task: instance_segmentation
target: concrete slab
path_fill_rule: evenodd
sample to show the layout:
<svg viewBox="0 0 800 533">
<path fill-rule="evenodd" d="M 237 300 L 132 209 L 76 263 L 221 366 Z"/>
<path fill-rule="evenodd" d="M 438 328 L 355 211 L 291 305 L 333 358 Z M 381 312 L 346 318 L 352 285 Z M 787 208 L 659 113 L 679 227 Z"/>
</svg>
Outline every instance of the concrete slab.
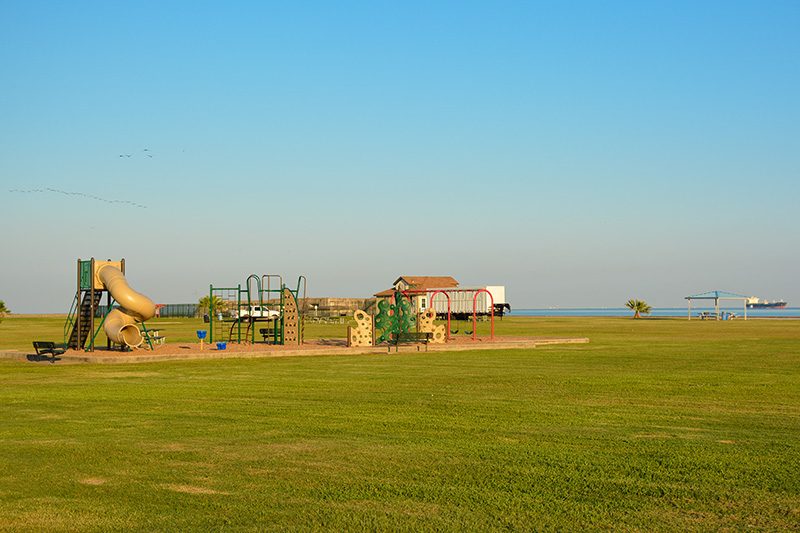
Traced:
<svg viewBox="0 0 800 533">
<path fill-rule="evenodd" d="M 428 353 L 479 350 L 520 349 L 531 349 L 542 345 L 588 343 L 589 338 L 524 338 L 506 337 L 502 339 L 461 339 L 442 344 L 389 346 L 385 345 L 374 347 L 347 347 L 342 339 L 324 340 L 315 340 L 300 346 L 233 345 L 231 350 L 217 350 L 207 344 L 204 351 L 199 350 L 196 344 L 173 344 L 160 347 L 153 351 L 140 349 L 132 352 L 110 352 L 104 351 L 86 352 L 71 350 L 57 357 L 56 364 L 72 363 L 111 364 L 241 358 L 264 358 L 333 355 L 352 355 L 398 353 Z M 10 350 L 0 351 L 0 359 L 37 362 L 35 354 Z M 41 359 L 41 363 L 53 364 L 48 360 Z"/>
</svg>

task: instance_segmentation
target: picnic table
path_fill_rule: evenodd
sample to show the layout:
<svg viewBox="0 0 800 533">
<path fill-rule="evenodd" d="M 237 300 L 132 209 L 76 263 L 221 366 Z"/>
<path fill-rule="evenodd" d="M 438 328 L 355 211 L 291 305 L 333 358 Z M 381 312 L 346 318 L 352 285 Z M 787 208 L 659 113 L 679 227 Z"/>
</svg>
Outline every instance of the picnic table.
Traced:
<svg viewBox="0 0 800 533">
<path fill-rule="evenodd" d="M 163 346 L 165 340 L 165 336 L 161 334 L 162 330 L 159 328 L 149 329 L 143 328 L 140 332 L 145 341 L 151 346 L 155 345 L 159 346 Z"/>
</svg>

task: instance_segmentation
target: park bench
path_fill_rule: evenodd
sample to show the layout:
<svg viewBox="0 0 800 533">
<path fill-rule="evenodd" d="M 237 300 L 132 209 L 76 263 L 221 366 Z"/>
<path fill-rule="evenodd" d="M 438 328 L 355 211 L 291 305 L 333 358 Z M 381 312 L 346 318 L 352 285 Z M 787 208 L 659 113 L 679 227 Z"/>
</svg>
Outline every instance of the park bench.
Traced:
<svg viewBox="0 0 800 533">
<path fill-rule="evenodd" d="M 398 350 L 400 344 L 424 344 L 427 352 L 427 344 L 433 339 L 433 332 L 399 332 L 397 333 L 392 333 L 389 343 L 395 345 L 396 351 Z"/>
<path fill-rule="evenodd" d="M 260 328 L 258 332 L 262 335 L 264 343 L 265 341 L 266 343 L 269 337 L 274 337 L 276 332 L 276 330 L 272 328 Z"/>
<path fill-rule="evenodd" d="M 57 356 L 65 353 L 67 349 L 67 344 L 63 343 L 57 343 L 49 341 L 33 341 L 33 345 L 36 352 L 37 361 L 41 361 L 41 356 L 47 356 L 48 354 L 52 356 L 51 362 L 55 362 Z"/>
</svg>

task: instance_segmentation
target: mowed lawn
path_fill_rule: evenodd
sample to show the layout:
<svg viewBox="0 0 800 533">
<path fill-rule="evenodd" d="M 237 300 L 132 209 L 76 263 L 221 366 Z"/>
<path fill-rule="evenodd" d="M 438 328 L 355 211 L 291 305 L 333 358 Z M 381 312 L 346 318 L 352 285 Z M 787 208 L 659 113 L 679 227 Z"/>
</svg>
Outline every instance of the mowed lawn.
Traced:
<svg viewBox="0 0 800 533">
<path fill-rule="evenodd" d="M 0 361 L 0 531 L 783 531 L 800 529 L 800 320 L 760 320 L 713 322 L 679 319 L 585 318 L 506 318 L 497 325 L 498 334 L 589 337 L 590 344 L 544 346 L 534 349 L 218 360 L 118 365 L 75 365 Z M 18 322 L 6 318 L 0 325 L 0 335 Z"/>
</svg>

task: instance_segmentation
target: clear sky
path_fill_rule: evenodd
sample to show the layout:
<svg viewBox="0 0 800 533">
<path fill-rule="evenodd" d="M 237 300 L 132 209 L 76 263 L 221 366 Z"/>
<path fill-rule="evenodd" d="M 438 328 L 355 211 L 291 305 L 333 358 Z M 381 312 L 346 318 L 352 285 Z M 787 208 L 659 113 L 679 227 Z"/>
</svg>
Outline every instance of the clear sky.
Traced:
<svg viewBox="0 0 800 533">
<path fill-rule="evenodd" d="M 633 297 L 657 307 L 685 306 L 684 296 L 717 289 L 800 305 L 800 2 L 790 1 L 359 2 L 300 1 L 292 2 L 7 2 L 0 17 L 0 192 L 3 219 L 0 297 L 14 313 L 67 312 L 75 292 L 77 259 L 126 259 L 129 284 L 158 303 L 190 303 L 207 293 L 209 285 L 236 286 L 252 274 L 279 274 L 292 286 L 304 274 L 311 297 L 370 297 L 403 275 L 451 275 L 464 286 L 504 285 L 512 308 L 620 306 Z"/>
</svg>

